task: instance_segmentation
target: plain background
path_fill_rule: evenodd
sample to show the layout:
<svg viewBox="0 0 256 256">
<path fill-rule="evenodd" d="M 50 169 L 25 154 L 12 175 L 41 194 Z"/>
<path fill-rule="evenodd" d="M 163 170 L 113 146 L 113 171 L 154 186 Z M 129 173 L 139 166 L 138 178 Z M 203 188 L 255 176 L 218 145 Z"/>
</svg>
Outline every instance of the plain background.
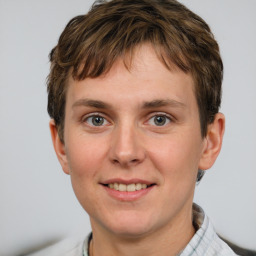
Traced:
<svg viewBox="0 0 256 256">
<path fill-rule="evenodd" d="M 39 247 L 68 235 L 78 233 L 87 234 L 90 230 L 88 218 L 74 196 L 68 176 L 63 173 L 53 151 L 48 126 L 49 118 L 46 111 L 47 99 L 45 82 L 49 69 L 48 54 L 57 41 L 58 37 L 66 24 L 73 16 L 87 12 L 93 1 L 79 0 L 0 0 L 0 167 L 0 256 L 12 256 Z M 226 116 L 226 132 L 221 154 L 213 168 L 209 170 L 196 190 L 195 200 L 204 208 L 220 234 L 241 246 L 256 249 L 256 131 L 256 49 L 256 14 L 256 0 L 235 1 L 231 0 L 183 0 L 184 3 L 208 22 L 220 45 L 225 68 L 222 111 Z"/>
</svg>

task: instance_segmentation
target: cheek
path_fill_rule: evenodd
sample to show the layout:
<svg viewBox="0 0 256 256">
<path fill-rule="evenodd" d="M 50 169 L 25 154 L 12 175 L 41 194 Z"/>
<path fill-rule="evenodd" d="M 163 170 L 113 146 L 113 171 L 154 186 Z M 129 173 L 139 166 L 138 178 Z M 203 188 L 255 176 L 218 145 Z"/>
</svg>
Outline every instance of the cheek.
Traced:
<svg viewBox="0 0 256 256">
<path fill-rule="evenodd" d="M 194 140 L 184 135 L 185 136 L 171 136 L 162 140 L 158 140 L 157 146 L 149 145 L 148 148 L 150 147 L 149 156 L 156 167 L 162 174 L 164 179 L 171 179 L 175 183 L 183 181 L 187 178 L 187 180 L 193 180 L 198 167 L 198 163 L 200 158 L 200 145 L 198 144 L 198 140 Z"/>
<path fill-rule="evenodd" d="M 67 152 L 68 162 L 70 169 L 70 176 L 73 189 L 76 196 L 78 200 L 82 206 L 87 212 L 91 212 L 97 206 L 97 202 L 100 201 L 99 195 L 97 193 L 98 179 L 104 160 L 106 150 L 103 146 L 99 146 L 103 143 L 98 143 L 98 140 L 93 140 L 84 137 L 78 137 L 78 139 L 73 139 L 71 143 L 67 145 Z"/>
<path fill-rule="evenodd" d="M 87 178 L 95 176 L 98 170 L 100 170 L 105 158 L 106 154 L 106 148 L 103 146 L 107 144 L 98 139 L 94 139 L 87 136 L 79 136 L 79 137 L 71 139 L 72 143 L 67 145 L 67 155 L 70 171 L 71 176 L 78 177 L 81 182 L 86 180 L 80 178 Z"/>
</svg>

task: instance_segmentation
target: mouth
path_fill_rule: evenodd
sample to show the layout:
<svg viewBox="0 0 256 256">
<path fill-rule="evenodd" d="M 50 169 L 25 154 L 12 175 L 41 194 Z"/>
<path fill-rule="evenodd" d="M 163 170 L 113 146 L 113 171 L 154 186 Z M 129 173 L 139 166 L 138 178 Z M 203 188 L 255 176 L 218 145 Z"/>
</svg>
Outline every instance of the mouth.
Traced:
<svg viewBox="0 0 256 256">
<path fill-rule="evenodd" d="M 122 192 L 132 192 L 139 191 L 145 189 L 146 189 L 155 185 L 157 184 L 153 184 L 137 183 L 126 184 L 120 183 L 118 183 L 114 182 L 116 183 L 102 184 L 105 186 L 111 189 Z"/>
<path fill-rule="evenodd" d="M 117 200 L 124 201 L 135 201 L 145 197 L 157 184 L 155 183 L 149 183 L 151 182 L 135 179 L 137 180 L 132 180 L 126 181 L 128 180 L 122 180 L 116 179 L 114 180 L 110 180 L 103 183 L 101 183 L 108 195 Z"/>
</svg>

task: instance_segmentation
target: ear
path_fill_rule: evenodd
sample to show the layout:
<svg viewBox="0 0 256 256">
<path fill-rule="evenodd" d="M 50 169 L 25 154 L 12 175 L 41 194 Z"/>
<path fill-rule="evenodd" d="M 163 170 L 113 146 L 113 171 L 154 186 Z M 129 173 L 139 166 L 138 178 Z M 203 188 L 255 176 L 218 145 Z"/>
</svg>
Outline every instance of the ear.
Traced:
<svg viewBox="0 0 256 256">
<path fill-rule="evenodd" d="M 205 138 L 205 144 L 200 161 L 199 162 L 199 166 L 198 168 L 202 170 L 206 170 L 212 167 L 221 149 L 223 138 L 225 127 L 225 118 L 223 114 L 218 112 L 215 116 L 214 122 L 208 125 L 207 134 Z"/>
<path fill-rule="evenodd" d="M 67 157 L 64 143 L 61 141 L 59 136 L 57 128 L 53 119 L 51 119 L 49 123 L 50 130 L 53 144 L 57 157 L 62 167 L 63 171 L 67 174 L 69 174 L 69 171 Z"/>
</svg>

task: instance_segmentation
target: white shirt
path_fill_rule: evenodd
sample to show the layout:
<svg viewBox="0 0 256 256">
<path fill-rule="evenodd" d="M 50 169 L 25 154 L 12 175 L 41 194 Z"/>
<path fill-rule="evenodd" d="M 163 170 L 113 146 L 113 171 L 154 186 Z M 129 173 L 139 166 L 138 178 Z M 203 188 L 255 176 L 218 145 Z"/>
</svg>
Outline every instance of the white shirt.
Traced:
<svg viewBox="0 0 256 256">
<path fill-rule="evenodd" d="M 226 243 L 219 238 L 214 229 L 208 217 L 204 213 L 201 207 L 195 204 L 193 206 L 193 221 L 199 228 L 188 244 L 185 248 L 179 255 L 182 256 L 229 256 L 236 255 Z"/>
</svg>

